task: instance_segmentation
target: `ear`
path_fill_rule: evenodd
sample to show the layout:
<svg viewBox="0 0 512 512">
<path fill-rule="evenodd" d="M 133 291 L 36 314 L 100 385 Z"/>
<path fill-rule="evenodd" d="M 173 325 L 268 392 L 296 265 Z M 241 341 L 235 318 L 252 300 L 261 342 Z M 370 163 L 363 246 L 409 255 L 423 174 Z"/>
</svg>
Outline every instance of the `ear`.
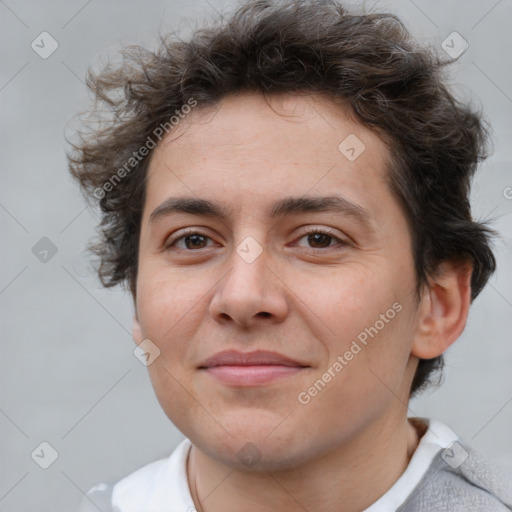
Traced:
<svg viewBox="0 0 512 512">
<path fill-rule="evenodd" d="M 429 278 L 429 285 L 424 287 L 419 308 L 418 326 L 414 342 L 412 346 L 411 354 L 422 359 L 432 359 L 444 353 L 460 335 L 465 327 L 471 301 L 471 282 L 472 266 L 470 262 L 445 261 L 440 264 L 435 275 Z"/>
<path fill-rule="evenodd" d="M 132 327 L 132 335 L 133 339 L 138 346 L 144 339 L 141 326 L 140 325 L 137 314 L 137 312 L 135 309 L 134 313 Z"/>
</svg>

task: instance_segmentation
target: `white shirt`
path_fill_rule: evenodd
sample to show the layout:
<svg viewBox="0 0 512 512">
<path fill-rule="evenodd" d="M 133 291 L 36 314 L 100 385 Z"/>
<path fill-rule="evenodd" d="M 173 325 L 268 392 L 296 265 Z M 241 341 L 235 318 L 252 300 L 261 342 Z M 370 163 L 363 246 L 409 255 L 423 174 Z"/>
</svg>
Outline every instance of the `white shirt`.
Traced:
<svg viewBox="0 0 512 512">
<path fill-rule="evenodd" d="M 115 484 L 112 491 L 112 507 L 115 512 L 196 512 L 191 495 L 186 469 L 189 452 L 192 445 L 189 439 L 185 439 L 179 444 L 168 458 L 153 462 L 132 473 Z M 405 471 L 389 490 L 363 512 L 389 512 L 395 510 L 404 503 L 425 474 L 438 452 L 447 448 L 459 438 L 452 430 L 441 422 L 425 418 L 419 418 L 430 427 L 421 439 Z M 101 484 L 87 493 L 102 492 Z"/>
</svg>

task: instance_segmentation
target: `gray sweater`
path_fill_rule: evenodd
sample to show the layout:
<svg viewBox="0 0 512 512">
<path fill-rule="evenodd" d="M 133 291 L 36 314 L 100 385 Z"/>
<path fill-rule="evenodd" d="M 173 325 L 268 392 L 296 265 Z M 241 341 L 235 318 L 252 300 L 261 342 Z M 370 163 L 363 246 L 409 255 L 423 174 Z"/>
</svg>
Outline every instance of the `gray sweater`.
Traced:
<svg viewBox="0 0 512 512">
<path fill-rule="evenodd" d="M 454 447 L 439 451 L 423 478 L 406 501 L 395 512 L 510 512 L 512 508 L 512 467 L 491 463 L 463 441 L 454 443 Z M 460 450 L 461 446 L 465 451 Z"/>
</svg>

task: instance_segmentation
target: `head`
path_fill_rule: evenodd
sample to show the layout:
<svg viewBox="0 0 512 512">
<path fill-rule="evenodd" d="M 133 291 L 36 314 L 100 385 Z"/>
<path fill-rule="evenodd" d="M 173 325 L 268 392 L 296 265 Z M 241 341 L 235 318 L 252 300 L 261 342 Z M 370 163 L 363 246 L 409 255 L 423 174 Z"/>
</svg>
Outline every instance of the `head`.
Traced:
<svg viewBox="0 0 512 512">
<path fill-rule="evenodd" d="M 69 156 L 71 172 L 91 199 L 98 201 L 102 214 L 100 237 L 92 248 L 100 257 L 99 275 L 106 287 L 125 282 L 133 296 L 135 307 L 134 338 L 137 343 L 149 338 L 162 353 L 149 370 L 159 401 L 173 422 L 203 450 L 229 451 L 244 440 L 255 439 L 265 452 L 297 460 L 350 437 L 378 416 L 400 410 L 410 397 L 426 387 L 442 364 L 442 354 L 462 333 L 469 308 L 494 270 L 496 263 L 489 245 L 491 230 L 471 217 L 469 197 L 471 179 L 485 152 L 486 132 L 479 115 L 455 99 L 443 83 L 441 58 L 414 43 L 397 17 L 387 14 L 350 14 L 336 2 L 254 1 L 246 3 L 229 20 L 196 32 L 186 41 L 164 37 L 157 52 L 135 47 L 125 49 L 123 63 L 89 75 L 88 83 L 98 99 L 97 112 L 107 106 L 113 115 L 81 139 Z M 305 366 L 295 375 L 266 386 L 240 388 L 217 383 L 200 368 L 206 358 L 223 349 L 278 351 Z M 332 423 L 327 420 L 333 407 L 351 412 Z"/>
</svg>

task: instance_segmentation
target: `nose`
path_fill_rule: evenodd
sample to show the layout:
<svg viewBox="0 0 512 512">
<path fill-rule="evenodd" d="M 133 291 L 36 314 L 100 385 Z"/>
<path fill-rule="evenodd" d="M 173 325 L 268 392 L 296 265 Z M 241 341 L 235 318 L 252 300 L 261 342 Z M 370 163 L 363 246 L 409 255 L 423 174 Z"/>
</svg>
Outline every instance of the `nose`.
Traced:
<svg viewBox="0 0 512 512">
<path fill-rule="evenodd" d="M 269 267 L 269 259 L 264 250 L 255 261 L 247 260 L 234 250 L 229 263 L 230 269 L 218 285 L 210 303 L 210 313 L 216 321 L 223 324 L 234 323 L 244 327 L 249 327 L 263 322 L 268 323 L 282 323 L 288 314 L 288 305 L 286 287 L 282 280 L 277 276 L 277 272 Z"/>
</svg>

